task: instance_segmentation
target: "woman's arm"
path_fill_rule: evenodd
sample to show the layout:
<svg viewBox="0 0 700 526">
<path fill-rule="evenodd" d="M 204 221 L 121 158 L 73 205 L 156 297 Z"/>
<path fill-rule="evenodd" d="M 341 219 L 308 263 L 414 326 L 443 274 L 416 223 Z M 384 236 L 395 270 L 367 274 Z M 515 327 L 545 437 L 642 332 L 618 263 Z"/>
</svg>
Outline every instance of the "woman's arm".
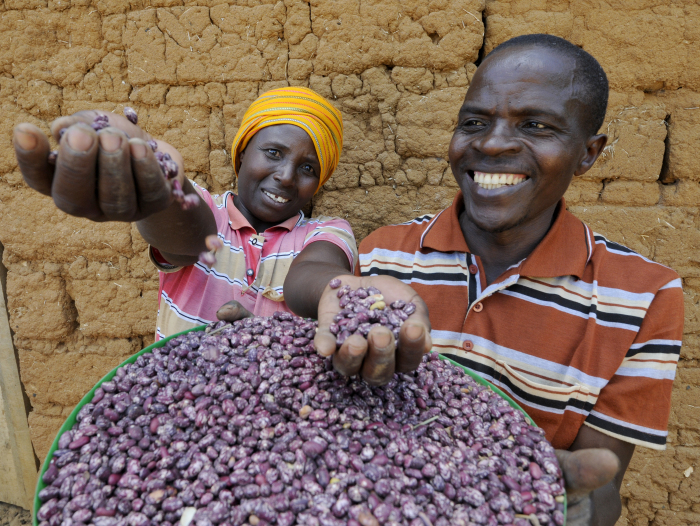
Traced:
<svg viewBox="0 0 700 526">
<path fill-rule="evenodd" d="M 317 241 L 304 248 L 294 260 L 291 266 L 284 283 L 284 293 L 285 301 L 291 310 L 298 315 L 314 319 L 318 318 L 318 308 L 321 297 L 325 288 L 333 278 L 344 275 L 353 275 L 347 256 L 343 250 L 331 242 L 325 241 Z"/>
<path fill-rule="evenodd" d="M 56 206 L 65 213 L 99 222 L 110 221 L 137 222 L 139 230 L 149 243 L 158 248 L 172 264 L 185 265 L 196 262 L 198 253 L 205 250 L 204 240 L 207 235 L 216 234 L 216 224 L 212 213 L 200 197 L 199 206 L 184 211 L 172 196 L 172 185 L 163 175 L 154 153 L 147 143 L 152 137 L 121 115 L 95 111 L 81 111 L 69 117 L 61 117 L 52 124 L 52 133 L 59 145 L 58 155 L 55 165 L 48 162 L 50 147 L 48 138 L 39 128 L 26 122 L 15 127 L 14 144 L 19 167 L 27 184 L 41 193 L 52 197 Z M 182 157 L 174 147 L 162 141 L 156 141 L 160 152 L 169 153 L 179 168 L 178 179 L 185 193 L 196 193 L 184 176 Z M 96 132 L 90 125 L 98 115 L 108 115 L 109 127 Z"/>
</svg>

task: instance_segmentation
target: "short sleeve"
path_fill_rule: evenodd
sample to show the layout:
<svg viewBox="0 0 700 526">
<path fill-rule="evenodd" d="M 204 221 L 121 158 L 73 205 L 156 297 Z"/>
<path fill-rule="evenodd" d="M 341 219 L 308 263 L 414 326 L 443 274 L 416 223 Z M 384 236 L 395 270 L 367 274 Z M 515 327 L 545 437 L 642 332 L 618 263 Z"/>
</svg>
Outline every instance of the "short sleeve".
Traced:
<svg viewBox="0 0 700 526">
<path fill-rule="evenodd" d="M 584 423 L 590 427 L 626 442 L 658 450 L 666 449 L 667 429 L 671 405 L 671 392 L 680 352 L 684 317 L 683 296 L 680 278 L 676 278 L 657 292 L 648 309 L 636 338 L 626 354 L 615 374 L 602 390 L 594 407 Z"/>
<path fill-rule="evenodd" d="M 343 219 L 321 216 L 313 219 L 309 221 L 314 223 L 313 229 L 306 234 L 302 249 L 314 242 L 319 241 L 326 241 L 334 244 L 343 250 L 348 258 L 351 268 L 354 268 L 357 261 L 357 247 L 354 235 L 349 223 Z"/>
</svg>

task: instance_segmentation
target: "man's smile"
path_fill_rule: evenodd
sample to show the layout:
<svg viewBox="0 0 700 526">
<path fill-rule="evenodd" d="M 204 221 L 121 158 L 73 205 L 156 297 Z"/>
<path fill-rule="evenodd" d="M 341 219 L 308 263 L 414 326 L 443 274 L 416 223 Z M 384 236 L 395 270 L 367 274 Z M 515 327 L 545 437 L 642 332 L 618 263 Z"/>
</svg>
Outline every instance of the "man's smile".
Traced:
<svg viewBox="0 0 700 526">
<path fill-rule="evenodd" d="M 271 199 L 276 202 L 284 204 L 290 201 L 290 199 L 274 194 L 268 191 L 263 189 L 262 192 Z"/>
<path fill-rule="evenodd" d="M 474 171 L 473 174 L 473 179 L 478 186 L 485 189 L 496 189 L 505 186 L 514 186 L 520 184 L 528 179 L 525 175 L 521 174 L 505 173 L 489 173 Z"/>
</svg>

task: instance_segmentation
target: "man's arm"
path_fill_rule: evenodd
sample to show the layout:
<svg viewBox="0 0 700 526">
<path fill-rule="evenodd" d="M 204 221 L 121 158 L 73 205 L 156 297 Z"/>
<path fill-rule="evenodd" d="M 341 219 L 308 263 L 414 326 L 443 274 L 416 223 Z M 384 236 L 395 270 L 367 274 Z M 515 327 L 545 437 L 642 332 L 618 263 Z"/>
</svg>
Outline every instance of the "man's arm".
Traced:
<svg viewBox="0 0 700 526">
<path fill-rule="evenodd" d="M 177 265 L 187 265 L 197 261 L 197 255 L 205 249 L 205 235 L 216 233 L 216 226 L 212 212 L 201 199 L 198 207 L 185 211 L 173 200 L 171 183 L 165 179 L 153 152 L 146 142 L 151 136 L 120 115 L 94 111 L 83 111 L 69 117 L 61 117 L 52 123 L 52 134 L 60 146 L 55 166 L 48 162 L 49 140 L 39 128 L 25 122 L 15 127 L 14 144 L 19 167 L 27 184 L 41 193 L 52 197 L 57 207 L 68 214 L 97 221 L 136 221 L 139 229 L 148 242 L 159 249 L 170 262 Z M 185 193 L 195 194 L 195 190 L 184 177 L 182 158 L 175 148 L 163 141 L 156 141 L 160 152 L 169 153 L 179 168 L 178 178 Z M 109 127 L 97 132 L 89 125 L 97 115 L 108 115 Z"/>
</svg>

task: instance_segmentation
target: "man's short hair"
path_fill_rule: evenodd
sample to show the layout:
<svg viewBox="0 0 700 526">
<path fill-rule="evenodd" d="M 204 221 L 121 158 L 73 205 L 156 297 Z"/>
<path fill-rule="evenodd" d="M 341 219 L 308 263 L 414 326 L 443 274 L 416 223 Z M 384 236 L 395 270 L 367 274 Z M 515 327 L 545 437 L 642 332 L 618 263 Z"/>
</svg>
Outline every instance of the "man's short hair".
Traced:
<svg viewBox="0 0 700 526">
<path fill-rule="evenodd" d="M 580 85 L 579 95 L 582 102 L 589 111 L 583 112 L 583 123 L 586 128 L 586 132 L 591 135 L 595 134 L 603 124 L 607 108 L 609 87 L 606 74 L 598 62 L 592 55 L 575 45 L 562 38 L 546 34 L 531 34 L 515 37 L 504 42 L 491 51 L 487 57 L 511 48 L 539 47 L 551 50 L 565 57 L 571 58 L 575 63 L 575 82 Z"/>
</svg>

